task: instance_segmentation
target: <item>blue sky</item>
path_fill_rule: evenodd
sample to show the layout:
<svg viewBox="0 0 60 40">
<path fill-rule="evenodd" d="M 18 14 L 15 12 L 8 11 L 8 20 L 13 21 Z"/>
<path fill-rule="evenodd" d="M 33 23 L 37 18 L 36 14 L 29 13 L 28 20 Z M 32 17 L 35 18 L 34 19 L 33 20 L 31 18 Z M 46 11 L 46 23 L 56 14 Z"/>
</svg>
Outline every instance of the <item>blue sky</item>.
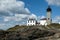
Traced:
<svg viewBox="0 0 60 40">
<path fill-rule="evenodd" d="M 56 21 L 58 20 L 54 18 L 57 17 L 59 17 L 60 20 L 60 0 L 23 0 L 21 1 L 25 2 L 26 5 L 25 5 L 31 12 L 32 13 L 33 13 L 38 16 L 42 16 L 42 15 L 46 17 L 46 10 L 48 6 L 49 4 L 52 10 L 52 19 Z"/>
<path fill-rule="evenodd" d="M 22 1 L 26 3 L 26 7 L 28 7 L 30 11 L 38 16 L 47 14 L 45 13 L 46 11 L 47 6 L 48 6 L 47 2 L 44 1 L 46 0 L 37 0 L 39 1 L 35 0 L 36 1 L 32 0 L 26 0 L 28 1 L 24 0 Z M 45 4 L 45 5 L 44 6 L 44 4 Z"/>
<path fill-rule="evenodd" d="M 52 10 L 52 18 L 53 22 L 57 22 L 56 23 L 60 22 L 60 0 L 0 0 L 0 29 L 6 30 L 6 29 L 16 26 L 14 25 L 19 25 L 26 24 L 26 22 L 28 18 L 33 18 L 31 17 L 35 18 L 39 18 L 38 19 L 45 17 L 46 17 L 46 10 L 49 4 Z"/>
<path fill-rule="evenodd" d="M 27 7 L 30 11 L 38 16 L 42 15 L 46 15 L 46 10 L 48 6 L 49 5 L 51 6 L 53 18 L 55 16 L 57 16 L 59 15 L 60 17 L 60 6 L 58 5 L 53 4 L 55 5 L 49 4 L 47 4 L 49 3 L 45 0 L 37 0 L 39 1 L 35 0 L 23 0 L 21 1 L 25 2 L 25 7 Z"/>
</svg>

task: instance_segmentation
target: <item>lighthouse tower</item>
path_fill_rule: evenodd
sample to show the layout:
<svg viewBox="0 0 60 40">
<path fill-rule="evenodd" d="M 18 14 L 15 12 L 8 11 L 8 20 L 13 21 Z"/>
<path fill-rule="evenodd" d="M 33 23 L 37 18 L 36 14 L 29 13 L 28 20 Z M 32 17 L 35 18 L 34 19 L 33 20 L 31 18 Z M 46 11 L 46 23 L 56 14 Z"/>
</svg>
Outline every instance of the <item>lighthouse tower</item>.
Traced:
<svg viewBox="0 0 60 40">
<path fill-rule="evenodd" d="M 50 7 L 51 6 L 48 6 L 47 11 L 47 25 L 50 25 L 52 21 L 51 16 L 52 11 Z"/>
</svg>

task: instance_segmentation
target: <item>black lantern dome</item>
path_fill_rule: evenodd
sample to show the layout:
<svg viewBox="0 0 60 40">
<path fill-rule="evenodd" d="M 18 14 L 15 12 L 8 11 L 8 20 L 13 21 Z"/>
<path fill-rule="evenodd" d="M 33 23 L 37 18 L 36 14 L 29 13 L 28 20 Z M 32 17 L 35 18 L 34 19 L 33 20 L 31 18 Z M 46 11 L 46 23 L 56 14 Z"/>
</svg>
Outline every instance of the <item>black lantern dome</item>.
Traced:
<svg viewBox="0 0 60 40">
<path fill-rule="evenodd" d="M 51 10 L 50 6 L 48 6 L 47 11 L 48 12 L 52 11 Z"/>
</svg>

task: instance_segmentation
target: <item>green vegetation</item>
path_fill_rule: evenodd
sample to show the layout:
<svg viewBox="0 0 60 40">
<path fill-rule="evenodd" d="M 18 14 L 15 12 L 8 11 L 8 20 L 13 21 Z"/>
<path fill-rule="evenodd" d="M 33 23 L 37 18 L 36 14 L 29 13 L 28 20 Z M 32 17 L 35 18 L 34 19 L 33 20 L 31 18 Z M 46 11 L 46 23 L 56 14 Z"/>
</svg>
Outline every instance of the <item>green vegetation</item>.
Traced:
<svg viewBox="0 0 60 40">
<path fill-rule="evenodd" d="M 7 31 L 17 31 L 15 30 L 26 28 L 28 26 L 25 26 L 21 25 L 23 26 L 16 25 L 16 26 L 8 29 Z"/>
<path fill-rule="evenodd" d="M 52 38 L 56 36 L 54 36 L 57 32 L 56 31 L 58 30 L 53 30 L 52 28 L 56 29 L 60 29 L 60 24 L 54 23 L 53 24 L 46 26 L 41 26 L 43 25 L 39 26 L 40 25 L 30 26 L 23 25 L 21 26 L 17 25 L 11 28 L 10 28 L 6 31 L 1 30 L 0 33 L 0 39 L 3 40 L 32 40 L 37 39 L 38 40 L 43 40 L 47 39 L 47 40 L 51 37 L 49 36 L 52 36 Z M 52 29 L 50 30 L 48 30 L 48 28 Z M 58 36 L 60 35 L 59 33 Z M 46 28 L 47 30 L 45 30 Z M 45 38 L 46 37 L 48 38 Z M 41 38 L 42 38 L 43 39 L 41 39 Z"/>
<path fill-rule="evenodd" d="M 56 23 L 51 23 L 53 24 L 47 26 L 50 28 L 60 29 L 60 24 Z"/>
<path fill-rule="evenodd" d="M 40 27 L 38 28 L 42 29 L 40 28 L 45 29 L 51 28 L 49 29 L 55 28 L 56 29 L 60 29 L 60 24 L 56 23 L 52 23 L 51 25 L 43 26 L 37 26 L 39 25 L 35 26 L 29 26 L 23 25 L 21 26 L 17 25 L 14 27 L 8 29 L 7 31 L 12 31 L 21 30 L 34 27 Z"/>
<path fill-rule="evenodd" d="M 18 31 L 23 30 L 34 27 L 36 26 L 29 26 L 23 25 L 21 26 L 17 25 L 13 27 L 8 29 L 7 31 Z"/>
</svg>

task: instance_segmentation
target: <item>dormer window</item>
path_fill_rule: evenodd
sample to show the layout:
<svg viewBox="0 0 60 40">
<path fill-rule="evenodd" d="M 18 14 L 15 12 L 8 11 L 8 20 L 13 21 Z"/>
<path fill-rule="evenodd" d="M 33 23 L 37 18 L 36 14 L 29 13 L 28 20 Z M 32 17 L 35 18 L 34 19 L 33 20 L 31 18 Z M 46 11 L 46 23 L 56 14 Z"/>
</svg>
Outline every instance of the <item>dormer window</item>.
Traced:
<svg viewBox="0 0 60 40">
<path fill-rule="evenodd" d="M 28 22 L 29 24 L 29 19 Z"/>
<path fill-rule="evenodd" d="M 33 22 L 34 24 L 34 21 Z"/>
</svg>

